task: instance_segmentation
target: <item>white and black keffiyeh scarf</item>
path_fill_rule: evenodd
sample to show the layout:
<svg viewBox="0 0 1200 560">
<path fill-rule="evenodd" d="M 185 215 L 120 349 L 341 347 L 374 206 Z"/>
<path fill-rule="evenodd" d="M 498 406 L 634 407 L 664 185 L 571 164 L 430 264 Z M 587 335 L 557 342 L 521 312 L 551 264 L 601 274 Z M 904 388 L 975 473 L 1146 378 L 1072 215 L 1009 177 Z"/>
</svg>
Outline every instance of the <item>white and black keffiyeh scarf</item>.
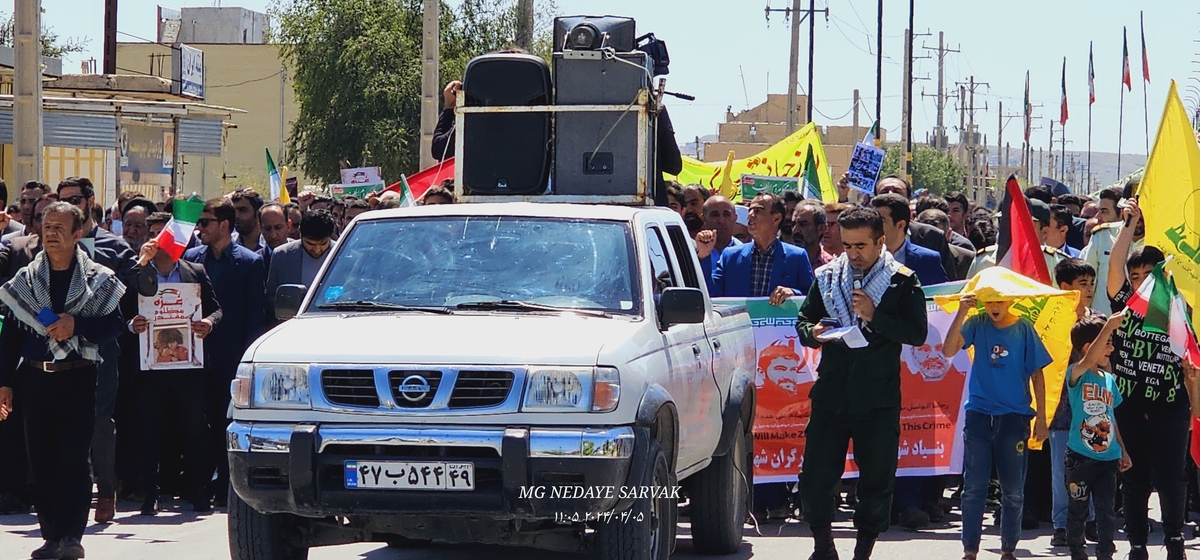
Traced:
<svg viewBox="0 0 1200 560">
<path fill-rule="evenodd" d="M 815 273 L 820 293 L 828 313 L 844 326 L 858 325 L 850 304 L 853 287 L 853 274 L 847 257 L 844 252 L 829 263 L 818 268 Z M 862 278 L 862 288 L 870 297 L 874 304 L 878 305 L 884 293 L 890 285 L 892 276 L 901 269 L 902 265 L 896 261 L 890 252 L 885 248 L 873 267 Z"/>
<path fill-rule="evenodd" d="M 100 363 L 101 359 L 98 346 L 76 335 L 59 343 L 47 334 L 46 329 L 37 318 L 43 308 L 52 308 L 50 284 L 50 262 L 43 250 L 31 262 L 0 288 L 0 302 L 7 314 L 17 319 L 22 327 L 46 338 L 49 351 L 57 361 L 67 358 L 72 352 L 77 352 L 83 359 Z M 124 286 L 110 269 L 91 260 L 82 249 L 76 248 L 76 264 L 71 277 L 63 312 L 74 316 L 94 318 L 106 316 L 116 308 L 125 290 Z"/>
</svg>

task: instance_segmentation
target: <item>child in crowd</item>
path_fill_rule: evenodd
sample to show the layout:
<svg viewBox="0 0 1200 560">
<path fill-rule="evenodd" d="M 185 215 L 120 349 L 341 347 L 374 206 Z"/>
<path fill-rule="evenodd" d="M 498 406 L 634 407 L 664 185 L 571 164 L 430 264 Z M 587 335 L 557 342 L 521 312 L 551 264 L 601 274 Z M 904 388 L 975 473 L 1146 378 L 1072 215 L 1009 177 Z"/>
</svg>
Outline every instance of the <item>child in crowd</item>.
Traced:
<svg viewBox="0 0 1200 560">
<path fill-rule="evenodd" d="M 1012 299 L 990 291 L 964 295 L 943 347 L 943 354 L 950 358 L 969 345 L 976 347 L 969 384 L 964 433 L 964 484 L 961 507 L 964 560 L 976 560 L 979 549 L 988 484 L 993 465 L 997 471 L 1002 491 L 1001 538 L 1001 560 L 1015 560 L 1015 551 L 1020 538 L 1026 467 L 1025 447 L 1030 435 L 1030 421 L 1036 417 L 1033 436 L 1039 441 L 1049 437 L 1045 406 L 1045 388 L 1042 369 L 1053 361 L 1029 320 L 1011 313 Z M 983 301 L 985 312 L 966 319 L 967 313 L 976 307 L 977 301 Z"/>
<path fill-rule="evenodd" d="M 1065 481 L 1064 463 L 1069 431 L 1071 427 L 1071 410 L 1065 382 L 1054 417 L 1049 427 L 1050 431 L 1052 502 L 1052 521 L 1054 530 L 1051 545 L 1057 547 L 1064 547 L 1068 545 L 1067 534 L 1067 518 L 1069 498 Z M 1087 261 L 1076 258 L 1068 258 L 1058 263 L 1054 268 L 1055 279 L 1059 289 L 1080 291 L 1080 298 L 1076 310 L 1079 319 L 1097 313 L 1090 308 L 1094 300 L 1096 271 Z M 1089 514 L 1085 529 L 1090 540 L 1096 541 L 1096 527 L 1093 519 L 1095 515 Z"/>
<path fill-rule="evenodd" d="M 1122 401 L 1116 378 L 1100 368 L 1107 365 L 1113 349 L 1110 336 L 1121 324 L 1124 312 L 1117 312 L 1106 321 L 1096 317 L 1083 317 L 1072 328 L 1071 337 L 1074 355 L 1078 360 L 1067 368 L 1067 383 L 1071 413 L 1068 446 L 1065 456 L 1065 482 L 1069 492 L 1067 535 L 1072 560 L 1089 560 L 1085 549 L 1084 524 L 1089 512 L 1089 498 L 1095 497 L 1092 501 L 1098 531 L 1097 560 L 1112 560 L 1115 550 L 1113 539 L 1115 530 L 1113 506 L 1118 473 L 1128 470 L 1132 464 L 1119 431 L 1114 410 Z"/>
</svg>

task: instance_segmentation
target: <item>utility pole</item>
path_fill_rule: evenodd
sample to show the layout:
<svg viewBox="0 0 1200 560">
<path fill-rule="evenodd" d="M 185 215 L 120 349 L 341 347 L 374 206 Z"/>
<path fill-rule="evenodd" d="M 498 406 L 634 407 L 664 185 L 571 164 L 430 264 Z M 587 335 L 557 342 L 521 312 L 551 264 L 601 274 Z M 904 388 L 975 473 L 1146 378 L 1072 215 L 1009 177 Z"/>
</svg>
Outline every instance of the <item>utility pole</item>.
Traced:
<svg viewBox="0 0 1200 560">
<path fill-rule="evenodd" d="M 915 34 L 912 29 L 906 29 L 905 34 L 905 42 L 904 47 L 905 57 L 903 93 L 902 124 L 902 149 L 903 173 L 905 180 L 912 184 L 912 122 L 913 92 L 912 88 L 914 79 L 913 72 L 913 64 L 914 58 L 912 50 L 913 40 Z"/>
<path fill-rule="evenodd" d="M 518 0 L 517 5 L 517 18 L 516 45 L 528 51 L 532 52 L 533 48 L 533 35 L 534 21 L 533 0 Z"/>
<path fill-rule="evenodd" d="M 998 156 L 999 156 L 1001 147 L 1007 148 L 1003 142 L 1003 130 L 1007 123 L 1007 119 L 1009 119 L 1024 116 L 1020 114 L 1013 114 L 1005 115 L 1003 109 L 1003 103 L 1000 101 L 998 109 L 998 129 L 997 140 Z M 1006 150 L 1002 163 L 1001 161 L 1001 166 L 1006 168 L 1009 164 L 1008 156 Z"/>
<path fill-rule="evenodd" d="M 1049 137 L 1049 144 L 1048 149 L 1050 156 L 1050 165 L 1048 169 L 1049 175 L 1053 176 L 1054 165 L 1053 162 L 1054 154 L 1053 156 L 1054 132 L 1054 120 L 1050 118 Z"/>
<path fill-rule="evenodd" d="M 798 98 L 797 85 L 798 87 L 800 25 L 806 17 L 810 22 L 809 69 L 807 99 L 806 108 L 807 122 L 812 122 L 813 106 L 813 98 L 812 94 L 814 70 L 815 32 L 815 0 L 809 0 L 810 7 L 806 9 L 802 7 L 803 0 L 793 0 L 792 6 L 788 8 L 771 8 L 769 5 L 764 9 L 768 23 L 771 12 L 780 12 L 785 14 L 785 18 L 790 18 L 791 24 L 791 45 L 789 63 L 788 109 L 787 130 L 789 135 L 794 132 L 798 124 L 799 118 L 797 107 Z M 823 11 L 828 21 L 829 10 L 827 5 Z"/>
<path fill-rule="evenodd" d="M 877 33 L 877 86 L 875 122 L 882 128 L 881 110 L 882 106 L 882 73 L 883 57 L 882 52 L 883 34 L 884 0 L 878 0 Z M 876 133 L 874 140 L 875 146 L 882 147 L 881 134 Z"/>
<path fill-rule="evenodd" d="M 977 204 L 982 204 L 977 187 L 979 186 L 979 152 L 976 139 L 977 131 L 975 120 L 975 115 L 977 108 L 974 103 L 975 89 L 980 86 L 991 86 L 985 82 L 975 82 L 974 76 L 970 76 L 969 81 L 965 84 L 960 82 L 960 99 L 964 97 L 968 99 L 965 109 L 968 119 L 965 127 L 961 128 L 960 145 L 966 144 L 968 154 L 971 160 L 969 168 L 971 175 L 972 194 Z M 986 103 L 984 109 L 986 110 Z"/>
<path fill-rule="evenodd" d="M 439 79 L 439 20 L 440 0 L 423 0 L 422 72 L 421 131 L 420 164 L 422 168 L 430 167 L 437 161 L 432 152 L 432 142 L 438 114 L 438 94 L 441 89 Z"/>
<path fill-rule="evenodd" d="M 948 148 L 947 135 L 946 137 L 944 122 L 944 111 L 946 103 L 944 62 L 946 54 L 952 52 L 956 53 L 961 51 L 945 48 L 944 39 L 944 32 L 939 32 L 939 44 L 937 49 L 938 67 L 938 90 L 935 96 L 937 101 L 937 122 L 934 134 L 934 144 L 936 148 L 945 152 Z M 930 50 L 933 48 L 923 45 L 923 49 Z"/>
<path fill-rule="evenodd" d="M 105 0 L 104 11 L 104 17 L 103 74 L 117 74 L 116 56 L 117 34 L 117 16 L 118 4 L 117 0 Z"/>
<path fill-rule="evenodd" d="M 14 22 L 13 39 L 15 54 L 13 93 L 14 103 L 14 159 L 15 185 L 22 185 L 29 181 L 43 181 L 43 137 L 40 27 L 41 19 L 41 0 L 16 0 L 14 8 Z"/>
</svg>

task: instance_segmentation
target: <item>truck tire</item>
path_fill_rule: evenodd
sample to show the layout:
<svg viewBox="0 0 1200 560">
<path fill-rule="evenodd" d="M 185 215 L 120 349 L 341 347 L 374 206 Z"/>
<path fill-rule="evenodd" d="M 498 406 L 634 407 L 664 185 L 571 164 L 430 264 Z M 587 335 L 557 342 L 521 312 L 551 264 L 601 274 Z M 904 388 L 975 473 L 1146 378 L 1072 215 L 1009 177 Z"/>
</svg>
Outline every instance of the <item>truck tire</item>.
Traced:
<svg viewBox="0 0 1200 560">
<path fill-rule="evenodd" d="M 691 532 L 694 549 L 701 554 L 732 554 L 738 550 L 743 540 L 743 525 L 747 517 L 751 455 L 747 440 L 752 437 L 744 431 L 743 424 L 739 421 L 732 435 L 735 439 L 724 456 L 714 457 L 710 465 L 695 475 L 691 489 Z"/>
<path fill-rule="evenodd" d="M 675 479 L 665 455 L 658 442 L 651 440 L 649 450 L 648 472 L 642 479 L 642 484 L 659 489 L 658 496 L 635 499 L 632 508 L 624 512 L 617 512 L 608 520 L 600 521 L 597 527 L 597 537 L 600 560 L 667 560 L 671 550 L 677 519 L 677 499 L 671 496 L 670 489 L 675 486 Z"/>
<path fill-rule="evenodd" d="M 297 547 L 288 542 L 285 532 L 287 525 L 291 520 L 291 516 L 284 514 L 261 514 L 247 504 L 230 488 L 228 502 L 228 529 L 231 560 L 308 560 L 308 548 Z"/>
</svg>

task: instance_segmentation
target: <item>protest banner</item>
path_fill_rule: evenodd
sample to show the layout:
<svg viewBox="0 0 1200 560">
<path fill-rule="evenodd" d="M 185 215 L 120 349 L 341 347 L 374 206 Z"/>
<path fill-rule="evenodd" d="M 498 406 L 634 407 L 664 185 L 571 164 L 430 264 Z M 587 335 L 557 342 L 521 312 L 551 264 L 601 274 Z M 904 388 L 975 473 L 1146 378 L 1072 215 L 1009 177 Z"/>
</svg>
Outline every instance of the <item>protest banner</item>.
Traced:
<svg viewBox="0 0 1200 560">
<path fill-rule="evenodd" d="M 754 475 L 755 483 L 795 481 L 802 466 L 806 426 L 811 413 L 809 391 L 817 376 L 820 350 L 801 345 L 795 330 L 798 310 L 803 298 L 797 296 L 778 306 L 769 305 L 768 298 L 722 298 L 717 301 L 745 304 L 750 312 L 758 354 L 755 377 L 758 402 L 753 430 L 755 435 Z M 951 359 L 941 355 L 942 342 L 954 316 L 927 298 L 930 328 L 926 343 L 921 346 L 904 346 L 901 357 L 901 376 L 902 406 L 898 475 L 913 476 L 959 473 L 962 469 L 961 421 L 970 366 L 969 351 L 963 351 Z M 847 460 L 846 478 L 857 477 L 852 451 Z M 927 289 L 927 297 L 946 292 L 935 288 Z M 962 283 L 952 286 L 956 291 Z"/>
<path fill-rule="evenodd" d="M 875 185 L 881 170 L 885 153 L 882 149 L 863 143 L 856 143 L 847 172 L 849 186 L 870 196 L 874 196 Z"/>
<path fill-rule="evenodd" d="M 368 194 L 383 189 L 383 184 L 328 184 L 331 197 L 339 198 L 348 194 L 360 199 L 365 199 Z"/>
<path fill-rule="evenodd" d="M 799 181 L 799 178 L 793 177 L 769 177 L 753 175 L 742 175 L 740 180 L 741 188 L 741 197 L 743 201 L 749 201 L 759 194 L 766 193 L 782 197 L 785 190 L 797 190 Z"/>
<path fill-rule="evenodd" d="M 195 283 L 160 283 L 155 297 L 138 296 L 138 313 L 149 321 L 149 328 L 139 335 L 140 347 L 140 364 L 142 370 L 163 370 L 204 368 L 203 341 L 192 331 L 192 322 L 202 320 L 200 285 Z"/>
<path fill-rule="evenodd" d="M 751 157 L 733 161 L 728 173 L 735 181 L 744 175 L 754 175 L 776 177 L 800 177 L 805 170 L 805 159 L 811 149 L 816 167 L 821 196 L 823 202 L 836 202 L 838 197 L 818 131 L 814 123 L 808 123 L 780 142 Z M 685 185 L 698 184 L 707 188 L 712 192 L 722 194 L 737 202 L 741 194 L 740 190 L 720 191 L 723 179 L 726 174 L 726 162 L 708 163 L 683 155 L 683 169 L 674 179 Z"/>
</svg>

